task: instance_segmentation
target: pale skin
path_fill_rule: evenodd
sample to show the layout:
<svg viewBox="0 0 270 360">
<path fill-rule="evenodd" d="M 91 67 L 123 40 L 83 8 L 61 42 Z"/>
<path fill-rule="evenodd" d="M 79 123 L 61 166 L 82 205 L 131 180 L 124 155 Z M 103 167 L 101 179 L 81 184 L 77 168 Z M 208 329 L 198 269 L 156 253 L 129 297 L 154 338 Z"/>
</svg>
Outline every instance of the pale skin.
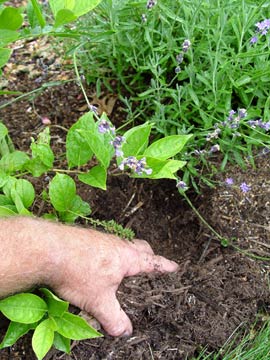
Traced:
<svg viewBox="0 0 270 360">
<path fill-rule="evenodd" d="M 93 230 L 59 224 L 28 217 L 18 217 L 0 220 L 0 298 L 17 292 L 27 290 L 37 285 L 44 285 L 50 288 L 62 298 L 93 315 L 101 324 L 106 332 L 113 336 L 129 336 L 132 332 L 132 323 L 121 307 L 116 297 L 116 292 L 123 278 L 143 273 L 157 272 L 161 273 L 177 271 L 178 267 L 176 263 L 161 256 L 154 255 L 153 251 L 148 243 L 142 240 L 136 240 L 129 242 L 118 237 Z"/>
</svg>

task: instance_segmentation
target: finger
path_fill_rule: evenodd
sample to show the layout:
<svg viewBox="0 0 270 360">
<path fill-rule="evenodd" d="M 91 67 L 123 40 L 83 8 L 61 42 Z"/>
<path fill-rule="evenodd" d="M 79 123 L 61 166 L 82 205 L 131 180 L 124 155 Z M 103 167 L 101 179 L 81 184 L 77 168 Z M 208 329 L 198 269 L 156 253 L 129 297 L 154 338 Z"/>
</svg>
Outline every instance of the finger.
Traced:
<svg viewBox="0 0 270 360">
<path fill-rule="evenodd" d="M 96 319 L 100 322 L 102 326 L 107 333 L 112 336 L 127 336 L 131 335 L 133 330 L 131 321 L 121 307 L 116 297 L 114 292 L 109 291 L 103 295 L 101 299 L 99 299 L 99 303 L 95 306 L 95 309 L 88 309 L 89 312 L 94 315 Z"/>
<path fill-rule="evenodd" d="M 132 242 L 135 248 L 140 252 L 144 252 L 150 254 L 154 254 L 154 252 L 153 250 L 147 241 L 144 240 L 134 239 Z"/>
<path fill-rule="evenodd" d="M 127 276 L 132 276 L 140 273 L 161 272 L 159 273 L 168 272 L 172 272 L 176 271 L 179 267 L 178 264 L 173 261 L 171 261 L 161 256 L 148 254 L 146 253 L 137 253 L 137 259 L 134 259 L 134 260 L 133 264 L 130 264 L 129 270 Z"/>
</svg>

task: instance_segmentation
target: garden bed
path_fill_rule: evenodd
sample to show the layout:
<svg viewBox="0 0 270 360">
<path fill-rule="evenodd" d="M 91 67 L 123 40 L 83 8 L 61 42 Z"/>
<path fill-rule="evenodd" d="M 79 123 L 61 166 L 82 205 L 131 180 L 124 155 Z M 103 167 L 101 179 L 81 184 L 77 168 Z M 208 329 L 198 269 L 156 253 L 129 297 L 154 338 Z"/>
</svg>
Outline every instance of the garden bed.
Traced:
<svg viewBox="0 0 270 360">
<path fill-rule="evenodd" d="M 269 262 L 251 257 L 269 257 L 270 251 L 270 190 L 269 154 L 261 154 L 256 159 L 256 168 L 247 167 L 245 171 L 235 167 L 228 169 L 226 174 L 219 175 L 216 188 L 202 190 L 202 194 L 189 193 L 193 204 L 214 228 L 223 236 L 235 239 L 235 246 L 253 256 L 249 256 L 230 247 L 223 247 L 210 230 L 203 225 L 178 192 L 173 181 L 143 181 L 139 179 L 131 179 L 125 176 L 118 178 L 111 176 L 108 182 L 108 191 L 95 190 L 81 183 L 77 185 L 78 192 L 84 200 L 89 202 L 93 210 L 92 216 L 103 221 L 112 219 L 134 230 L 137 237 L 149 241 L 155 252 L 180 263 L 180 271 L 171 275 L 134 277 L 125 279 L 118 291 L 120 303 L 133 322 L 134 332 L 130 338 L 113 338 L 106 335 L 101 339 L 74 342 L 70 356 L 51 350 L 46 359 L 179 359 L 191 358 L 207 347 L 209 351 L 218 351 L 233 334 L 248 332 L 256 320 L 260 321 L 269 309 Z M 31 137 L 35 137 L 43 129 L 42 118 L 47 117 L 51 122 L 53 149 L 58 154 L 63 150 L 65 138 L 64 128 L 68 128 L 87 110 L 79 89 L 74 81 L 58 87 L 49 87 L 31 101 L 17 102 L 0 111 L 0 117 L 8 128 L 17 148 L 27 151 Z M 109 108 L 112 123 L 120 122 L 123 115 L 121 105 L 114 94 L 103 93 L 101 99 L 96 99 L 94 91 L 88 88 L 88 95 L 93 104 Z M 25 337 L 11 348 L 0 351 L 0 359 L 34 359 L 29 337 Z M 9 90 L 30 91 L 39 86 L 38 76 L 30 77 L 27 71 L 19 71 L 14 78 L 10 75 Z M 247 195 L 232 186 L 225 185 L 224 181 L 227 176 L 233 178 L 236 184 L 247 183 L 251 188 Z M 40 216 L 47 210 L 40 197 L 34 205 L 33 211 Z M 38 194 L 46 186 L 46 176 L 33 181 Z M 54 68 L 51 75 L 39 81 L 50 81 L 55 74 Z M 59 161 L 57 168 L 66 166 Z"/>
</svg>

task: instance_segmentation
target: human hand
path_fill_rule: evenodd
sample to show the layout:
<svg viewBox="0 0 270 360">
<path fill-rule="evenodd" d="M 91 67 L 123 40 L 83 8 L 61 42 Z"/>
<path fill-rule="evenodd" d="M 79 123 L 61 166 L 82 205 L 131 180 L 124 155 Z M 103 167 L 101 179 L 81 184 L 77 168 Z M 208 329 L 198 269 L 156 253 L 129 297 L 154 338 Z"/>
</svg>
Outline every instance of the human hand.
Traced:
<svg viewBox="0 0 270 360">
<path fill-rule="evenodd" d="M 61 297 L 93 315 L 101 324 L 108 334 L 115 336 L 131 335 L 132 331 L 132 325 L 130 320 L 121 307 L 116 297 L 116 292 L 120 284 L 124 277 L 135 275 L 142 273 L 159 272 L 171 272 L 177 270 L 178 266 L 175 262 L 167 260 L 163 257 L 155 255 L 149 244 L 145 241 L 141 240 L 135 240 L 131 242 L 120 239 L 115 236 L 98 232 L 96 231 L 64 226 L 59 226 L 55 233 L 56 239 L 55 244 L 61 247 L 53 251 L 57 259 L 53 262 L 57 265 L 48 285 L 52 285 L 54 291 Z"/>
</svg>

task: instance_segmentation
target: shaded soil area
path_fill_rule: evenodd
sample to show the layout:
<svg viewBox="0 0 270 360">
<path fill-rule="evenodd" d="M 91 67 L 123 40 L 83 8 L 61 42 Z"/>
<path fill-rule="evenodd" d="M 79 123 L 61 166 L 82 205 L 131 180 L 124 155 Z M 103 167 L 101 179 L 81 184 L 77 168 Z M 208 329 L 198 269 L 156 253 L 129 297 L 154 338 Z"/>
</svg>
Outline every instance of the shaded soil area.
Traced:
<svg viewBox="0 0 270 360">
<path fill-rule="evenodd" d="M 134 332 L 130 338 L 113 338 L 104 334 L 103 338 L 72 343 L 72 354 L 68 355 L 52 350 L 45 359 L 85 360 L 122 359 L 190 359 L 206 346 L 210 352 L 218 350 L 235 331 L 247 332 L 258 317 L 269 310 L 269 261 L 261 259 L 270 257 L 270 175 L 269 154 L 256 157 L 256 168 L 249 168 L 245 171 L 235 167 L 218 176 L 216 189 L 204 189 L 200 195 L 190 192 L 189 195 L 194 205 L 213 227 L 224 237 L 233 239 L 233 246 L 223 247 L 213 233 L 203 225 L 176 190 L 174 181 L 145 181 L 125 177 L 109 177 L 107 192 L 94 189 L 78 182 L 78 192 L 93 208 L 93 217 L 102 220 L 113 219 L 124 226 L 132 228 L 138 237 L 149 241 L 155 252 L 180 263 L 180 270 L 174 274 L 158 276 L 154 275 L 126 278 L 118 290 L 118 297 L 122 306 L 133 322 Z M 44 127 L 42 122 L 45 116 L 51 121 L 51 126 L 53 149 L 58 156 L 57 167 L 65 167 L 60 155 L 64 150 L 66 130 L 88 109 L 77 85 L 75 81 L 58 86 L 44 88 L 27 99 L 12 104 L 0 110 L 0 119 L 4 121 L 17 148 L 21 150 L 28 150 L 31 137 L 35 137 Z M 32 71 L 18 69 L 17 52 L 13 58 L 14 69 L 10 66 L 5 72 L 8 83 L 2 85 L 3 89 L 24 91 L 31 91 L 49 81 L 70 79 L 75 76 L 68 70 L 66 74 L 59 70 L 56 57 L 49 61 L 51 54 L 37 51 L 36 56 L 29 57 L 23 53 L 24 65 L 34 64 Z M 106 111 L 114 123 L 119 124 L 124 117 L 124 111 L 115 93 L 103 92 L 97 95 L 94 89 L 88 88 L 89 100 L 102 111 Z M 26 336 L 11 348 L 0 351 L 0 359 L 35 359 L 31 346 L 31 338 Z M 48 183 L 45 176 L 40 179 L 33 179 L 37 194 L 41 193 Z M 32 208 L 38 216 L 49 209 L 44 207 L 40 195 Z M 252 189 L 246 194 L 241 194 L 238 185 L 245 181 Z M 232 177 L 236 183 L 229 187 L 224 184 L 225 177 Z M 0 105 L 12 98 L 2 97 Z M 33 70 L 42 64 L 35 76 Z M 4 321 L 1 330 L 3 335 L 6 325 Z M 47 67 L 45 74 L 43 67 L 45 63 Z M 18 51 L 29 51 L 23 48 Z"/>
</svg>

